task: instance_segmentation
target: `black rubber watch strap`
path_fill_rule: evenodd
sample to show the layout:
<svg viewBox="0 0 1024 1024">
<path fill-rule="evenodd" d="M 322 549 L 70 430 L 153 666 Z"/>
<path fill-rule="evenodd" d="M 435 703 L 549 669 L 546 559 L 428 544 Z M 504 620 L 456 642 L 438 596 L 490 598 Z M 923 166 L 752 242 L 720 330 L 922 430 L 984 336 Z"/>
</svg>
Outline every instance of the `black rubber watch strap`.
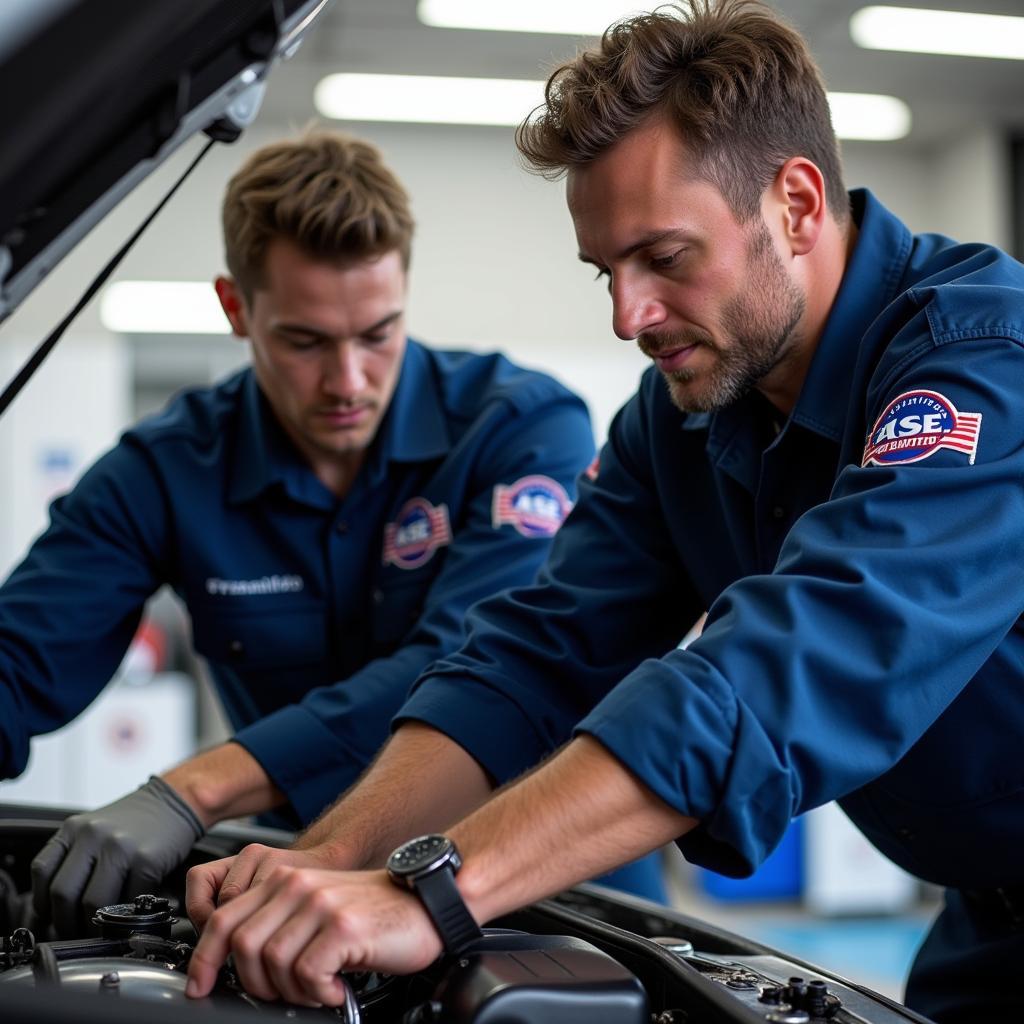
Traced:
<svg viewBox="0 0 1024 1024">
<path fill-rule="evenodd" d="M 446 951 L 451 954 L 457 953 L 470 942 L 480 937 L 482 932 L 463 901 L 456 885 L 453 870 L 447 865 L 438 870 L 430 872 L 414 880 L 413 887 L 423 903 L 441 938 Z"/>
</svg>

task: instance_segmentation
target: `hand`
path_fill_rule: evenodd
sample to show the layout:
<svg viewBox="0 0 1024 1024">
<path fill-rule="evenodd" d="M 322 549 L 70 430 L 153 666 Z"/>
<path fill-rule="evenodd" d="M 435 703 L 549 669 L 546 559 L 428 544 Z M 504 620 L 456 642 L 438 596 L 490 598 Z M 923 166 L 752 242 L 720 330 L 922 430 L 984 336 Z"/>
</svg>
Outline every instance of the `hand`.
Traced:
<svg viewBox="0 0 1024 1024">
<path fill-rule="evenodd" d="M 338 867 L 343 865 L 332 864 L 326 849 L 315 847 L 304 850 L 274 848 L 252 843 L 234 856 L 196 866 L 189 870 L 186 880 L 186 911 L 195 928 L 201 933 L 215 909 L 262 883 L 277 866 L 320 868 L 330 866 Z"/>
<path fill-rule="evenodd" d="M 441 953 L 441 940 L 415 895 L 396 886 L 383 871 L 347 872 L 278 866 L 263 883 L 217 909 L 209 919 L 190 961 L 187 994 L 193 998 L 208 995 L 216 981 L 218 970 L 230 953 L 245 991 L 264 1000 L 282 998 L 294 1004 L 338 1006 L 345 1002 L 344 988 L 337 976 L 339 971 L 379 970 L 389 973 L 409 973 L 426 967 Z"/>
<path fill-rule="evenodd" d="M 153 891 L 166 875 L 181 862 L 205 831 L 193 810 L 172 787 L 159 777 L 153 777 L 136 791 L 102 808 L 69 817 L 32 862 L 33 904 L 38 916 L 51 919 L 60 935 L 81 936 L 87 923 L 99 907 L 120 902 L 123 898 Z"/>
</svg>

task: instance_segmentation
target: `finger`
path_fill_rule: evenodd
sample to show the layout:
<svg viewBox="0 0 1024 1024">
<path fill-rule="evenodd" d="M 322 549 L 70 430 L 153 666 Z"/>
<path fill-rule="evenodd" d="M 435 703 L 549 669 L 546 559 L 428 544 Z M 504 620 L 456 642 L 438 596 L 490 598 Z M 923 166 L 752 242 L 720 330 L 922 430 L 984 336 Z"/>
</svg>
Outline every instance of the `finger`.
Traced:
<svg viewBox="0 0 1024 1024">
<path fill-rule="evenodd" d="M 210 992 L 216 982 L 218 972 L 231 950 L 234 931 L 272 897 L 273 889 L 270 885 L 251 890 L 225 905 L 218 907 L 208 919 L 190 960 L 186 993 L 190 997 L 204 996 Z"/>
<path fill-rule="evenodd" d="M 78 841 L 71 846 L 51 884 L 50 895 L 53 923 L 59 935 L 73 936 L 81 932 L 83 925 L 81 910 L 81 898 L 91 876 L 95 862 L 93 847 Z"/>
<path fill-rule="evenodd" d="M 254 878 L 257 873 L 262 861 L 270 851 L 270 848 L 257 844 L 251 844 L 243 849 L 234 859 L 222 882 L 217 897 L 219 905 L 237 897 L 252 887 Z"/>
<path fill-rule="evenodd" d="M 186 875 L 186 912 L 198 932 L 202 931 L 217 905 L 217 896 L 224 878 L 228 873 L 235 858 L 231 857 L 194 867 Z"/>
<path fill-rule="evenodd" d="M 79 899 L 79 913 L 88 922 L 99 908 L 122 902 L 125 887 L 124 882 L 129 870 L 126 853 L 118 844 L 112 844 L 99 849 L 89 878 Z"/>
<path fill-rule="evenodd" d="M 299 872 L 291 871 L 276 877 L 281 879 L 249 891 L 254 894 L 273 893 L 270 897 L 240 925 L 235 930 L 231 943 L 234 965 L 244 990 L 262 999 L 277 999 L 283 994 L 275 985 L 266 968 L 264 956 L 266 946 L 290 918 L 313 918 L 311 932 L 318 924 L 305 902 L 310 886 L 309 879 Z"/>
<path fill-rule="evenodd" d="M 340 978 L 338 972 L 348 965 L 344 944 L 336 927 L 326 926 L 319 929 L 313 939 L 307 944 L 295 961 L 293 971 L 296 981 L 307 1000 L 330 1007 L 343 1006 L 346 999 L 346 986 Z"/>
<path fill-rule="evenodd" d="M 33 907 L 37 915 L 41 918 L 49 920 L 51 916 L 50 886 L 53 877 L 63 861 L 70 846 L 70 841 L 65 838 L 65 833 L 62 828 L 49 840 L 33 860 L 31 866 Z"/>
<path fill-rule="evenodd" d="M 131 865 L 123 889 L 127 898 L 132 899 L 139 895 L 155 893 L 162 883 L 166 873 L 163 868 L 149 861 L 142 861 Z"/>
<path fill-rule="evenodd" d="M 321 1005 L 321 1001 L 312 997 L 306 989 L 306 982 L 295 973 L 295 965 L 300 955 L 322 926 L 321 920 L 315 913 L 303 912 L 308 910 L 308 903 L 303 905 L 299 913 L 293 913 L 277 930 L 265 944 L 263 952 L 263 967 L 271 983 L 286 1001 L 300 1005 Z"/>
</svg>

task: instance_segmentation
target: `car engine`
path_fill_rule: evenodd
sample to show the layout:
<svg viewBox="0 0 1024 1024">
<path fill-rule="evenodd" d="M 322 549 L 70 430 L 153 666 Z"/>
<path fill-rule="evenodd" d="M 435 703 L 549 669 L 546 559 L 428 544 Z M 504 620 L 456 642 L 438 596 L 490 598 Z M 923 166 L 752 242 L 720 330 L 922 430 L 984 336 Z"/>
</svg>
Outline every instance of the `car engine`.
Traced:
<svg viewBox="0 0 1024 1024">
<path fill-rule="evenodd" d="M 875 993 L 765 947 L 663 907 L 593 886 L 581 886 L 502 918 L 457 957 L 443 957 L 424 971 L 401 977 L 368 972 L 343 976 L 348 995 L 345 1007 L 312 1009 L 258 1000 L 243 990 L 229 960 L 209 998 L 191 1001 L 184 994 L 187 967 L 197 937 L 179 908 L 183 901 L 185 872 L 192 864 L 234 853 L 248 842 L 267 840 L 264 830 L 219 827 L 196 846 L 189 862 L 167 879 L 163 890 L 100 909 L 85 936 L 58 939 L 32 913 L 28 865 L 61 820 L 53 811 L 0 806 L 0 1001 L 7 1022 L 124 1022 L 213 1024 L 245 1018 L 385 1024 L 718 1024 L 769 1022 L 773 1024 L 902 1024 L 925 1019 Z"/>
</svg>

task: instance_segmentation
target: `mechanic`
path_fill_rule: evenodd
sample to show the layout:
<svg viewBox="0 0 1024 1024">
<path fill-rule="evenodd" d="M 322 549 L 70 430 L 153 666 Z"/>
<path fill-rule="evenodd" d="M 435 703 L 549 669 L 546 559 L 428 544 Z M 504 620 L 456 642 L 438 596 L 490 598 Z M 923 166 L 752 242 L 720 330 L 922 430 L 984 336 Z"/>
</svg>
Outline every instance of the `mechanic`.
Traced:
<svg viewBox="0 0 1024 1024">
<path fill-rule="evenodd" d="M 1018 754 L 1024 723 L 1024 267 L 998 249 L 912 233 L 867 191 L 845 192 L 823 81 L 802 37 L 755 0 L 697 0 L 620 23 L 550 78 L 542 115 L 519 128 L 519 147 L 535 169 L 568 174 L 567 197 L 581 256 L 608 283 L 616 335 L 636 341 L 654 364 L 622 412 L 535 585 L 477 606 L 466 646 L 421 676 L 397 719 L 397 730 L 364 779 L 287 854 L 254 847 L 189 874 L 189 911 L 205 930 L 191 964 L 191 993 L 205 993 L 227 952 L 254 994 L 337 1003 L 336 969 L 417 970 L 497 916 L 675 839 L 687 859 L 727 875 L 747 875 L 776 845 L 792 817 L 835 798 L 878 848 L 915 875 L 948 887 L 947 901 L 910 974 L 908 1005 L 942 1023 L 1019 1018 L 1018 964 L 1024 948 L 1024 763 Z M 446 835 L 398 847 L 384 871 L 321 871 L 328 857 L 337 868 L 379 867 L 406 834 L 447 829 Z M 481 806 L 489 776 L 513 776 L 558 753 Z M 706 606 L 704 633 L 683 651 L 675 641 Z M 458 801 L 467 816 L 452 828 L 445 821 Z"/>
<path fill-rule="evenodd" d="M 52 523 L 0 591 L 0 772 L 11 777 L 24 769 L 30 736 L 56 729 L 82 711 L 114 673 L 138 625 L 146 599 L 162 584 L 171 584 L 190 610 L 195 648 L 205 657 L 235 732 L 231 741 L 189 759 L 110 806 L 71 817 L 32 865 L 35 907 L 65 934 L 77 935 L 97 907 L 154 887 L 216 820 L 277 809 L 290 827 L 309 822 L 357 777 L 387 736 L 388 724 L 423 667 L 462 643 L 466 608 L 481 597 L 532 579 L 574 496 L 576 476 L 594 456 L 585 404 L 550 378 L 515 366 L 501 356 L 433 351 L 405 337 L 404 310 L 413 223 L 405 190 L 368 143 L 336 134 L 318 133 L 268 146 L 252 155 L 228 185 L 222 214 L 229 276 L 217 278 L 216 291 L 234 333 L 251 345 L 252 367 L 210 388 L 187 392 L 128 432 L 52 510 Z M 652 896 L 661 895 L 659 866 L 651 861 L 611 880 Z"/>
</svg>

